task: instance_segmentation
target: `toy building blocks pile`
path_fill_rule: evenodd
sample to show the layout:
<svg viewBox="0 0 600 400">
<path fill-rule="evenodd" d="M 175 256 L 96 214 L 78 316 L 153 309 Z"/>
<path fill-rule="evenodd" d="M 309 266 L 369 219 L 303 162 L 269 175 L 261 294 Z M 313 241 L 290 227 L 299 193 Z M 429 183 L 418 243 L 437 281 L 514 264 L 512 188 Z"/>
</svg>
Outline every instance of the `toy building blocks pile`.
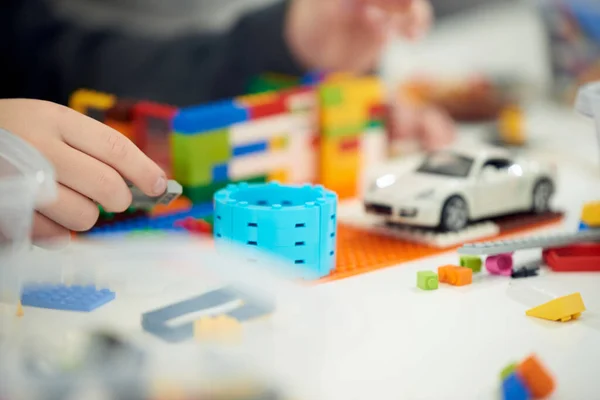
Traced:
<svg viewBox="0 0 600 400">
<path fill-rule="evenodd" d="M 547 398 L 555 391 L 556 385 L 554 378 L 541 362 L 534 354 L 519 363 L 512 363 L 504 368 L 501 372 L 500 376 L 502 383 L 502 398 L 505 400 L 519 400 L 542 399 Z"/>
</svg>

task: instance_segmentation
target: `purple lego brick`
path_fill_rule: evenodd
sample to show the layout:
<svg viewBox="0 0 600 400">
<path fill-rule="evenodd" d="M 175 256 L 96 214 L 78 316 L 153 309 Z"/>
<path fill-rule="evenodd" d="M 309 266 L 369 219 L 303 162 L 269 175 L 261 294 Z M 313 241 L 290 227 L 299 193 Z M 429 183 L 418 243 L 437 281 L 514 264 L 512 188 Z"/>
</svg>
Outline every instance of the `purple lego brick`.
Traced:
<svg viewBox="0 0 600 400">
<path fill-rule="evenodd" d="M 40 285 L 29 285 L 25 286 L 22 293 L 21 300 L 23 306 L 69 311 L 89 312 L 115 299 L 115 293 L 107 289 L 98 289 L 93 286 L 80 286 L 76 285 L 70 286 L 59 284 L 42 284 Z"/>
</svg>

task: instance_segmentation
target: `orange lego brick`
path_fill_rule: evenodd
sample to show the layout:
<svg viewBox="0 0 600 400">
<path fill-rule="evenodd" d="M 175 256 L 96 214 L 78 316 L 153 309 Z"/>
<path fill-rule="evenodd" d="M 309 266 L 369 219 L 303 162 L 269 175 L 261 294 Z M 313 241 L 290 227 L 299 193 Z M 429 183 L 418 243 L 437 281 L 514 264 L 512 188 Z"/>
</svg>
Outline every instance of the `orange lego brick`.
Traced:
<svg viewBox="0 0 600 400">
<path fill-rule="evenodd" d="M 555 382 L 553 376 L 546 369 L 535 355 L 531 355 L 519 365 L 517 367 L 517 373 L 523 380 L 534 398 L 539 399 L 548 397 L 555 389 Z"/>
<path fill-rule="evenodd" d="M 472 283 L 472 271 L 470 268 L 452 265 L 447 265 L 438 268 L 439 282 L 442 283 L 447 283 L 454 286 L 464 286 Z"/>
<path fill-rule="evenodd" d="M 151 216 L 157 216 L 169 214 L 187 210 L 192 207 L 192 201 L 185 197 L 179 197 L 168 205 L 158 205 L 151 210 L 150 213 Z"/>
</svg>

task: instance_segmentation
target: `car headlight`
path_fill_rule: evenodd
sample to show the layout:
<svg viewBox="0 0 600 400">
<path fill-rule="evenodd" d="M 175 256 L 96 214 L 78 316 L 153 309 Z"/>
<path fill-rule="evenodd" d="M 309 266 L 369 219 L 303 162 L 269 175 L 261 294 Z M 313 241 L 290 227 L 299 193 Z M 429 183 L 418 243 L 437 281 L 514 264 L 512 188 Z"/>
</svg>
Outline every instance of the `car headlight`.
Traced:
<svg viewBox="0 0 600 400">
<path fill-rule="evenodd" d="M 434 189 L 429 189 L 431 190 L 424 191 L 420 193 L 415 197 L 418 199 L 426 199 L 431 197 L 434 195 L 435 191 Z"/>
</svg>

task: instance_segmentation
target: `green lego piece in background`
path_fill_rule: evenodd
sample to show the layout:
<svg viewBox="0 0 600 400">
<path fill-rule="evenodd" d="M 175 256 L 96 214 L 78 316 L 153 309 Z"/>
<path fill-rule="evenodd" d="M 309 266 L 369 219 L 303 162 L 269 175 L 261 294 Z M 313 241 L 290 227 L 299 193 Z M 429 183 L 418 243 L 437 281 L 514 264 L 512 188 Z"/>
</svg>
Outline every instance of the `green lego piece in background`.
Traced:
<svg viewBox="0 0 600 400">
<path fill-rule="evenodd" d="M 330 87 L 324 87 L 321 89 L 319 94 L 322 105 L 326 107 L 328 106 L 330 107 L 339 105 L 343 103 L 343 96 L 341 88 L 332 86 Z"/>
<path fill-rule="evenodd" d="M 438 276 L 435 272 L 431 271 L 417 271 L 417 287 L 423 290 L 434 290 L 438 289 L 439 281 Z"/>
<path fill-rule="evenodd" d="M 459 265 L 463 267 L 466 267 L 472 270 L 473 273 L 477 273 L 481 271 L 482 265 L 482 261 L 481 257 L 477 256 L 465 255 L 461 255 L 460 258 Z"/>
<path fill-rule="evenodd" d="M 229 131 L 224 129 L 190 135 L 179 134 L 175 132 L 171 136 L 171 142 L 174 178 L 182 185 L 193 187 L 212 184 L 212 173 L 214 166 L 226 163 L 232 158 L 232 151 L 229 142 Z"/>
<path fill-rule="evenodd" d="M 246 91 L 247 94 L 258 94 L 284 90 L 300 85 L 300 78 L 292 76 L 269 73 L 254 77 L 248 83 Z"/>
<path fill-rule="evenodd" d="M 189 199 L 195 204 L 210 202 L 212 202 L 214 193 L 230 184 L 243 182 L 252 183 L 266 183 L 269 177 L 265 176 L 258 176 L 238 181 L 233 181 L 213 182 L 207 185 L 195 186 L 196 187 L 183 185 L 183 195 Z"/>
<path fill-rule="evenodd" d="M 322 127 L 322 138 L 344 137 L 359 136 L 364 132 L 365 128 L 365 124 L 358 124 L 354 125 L 340 126 L 330 128 L 326 127 Z"/>
<path fill-rule="evenodd" d="M 501 371 L 500 376 L 501 381 L 503 381 L 509 376 L 516 371 L 516 369 L 518 365 L 519 364 L 515 362 L 508 365 Z"/>
</svg>

